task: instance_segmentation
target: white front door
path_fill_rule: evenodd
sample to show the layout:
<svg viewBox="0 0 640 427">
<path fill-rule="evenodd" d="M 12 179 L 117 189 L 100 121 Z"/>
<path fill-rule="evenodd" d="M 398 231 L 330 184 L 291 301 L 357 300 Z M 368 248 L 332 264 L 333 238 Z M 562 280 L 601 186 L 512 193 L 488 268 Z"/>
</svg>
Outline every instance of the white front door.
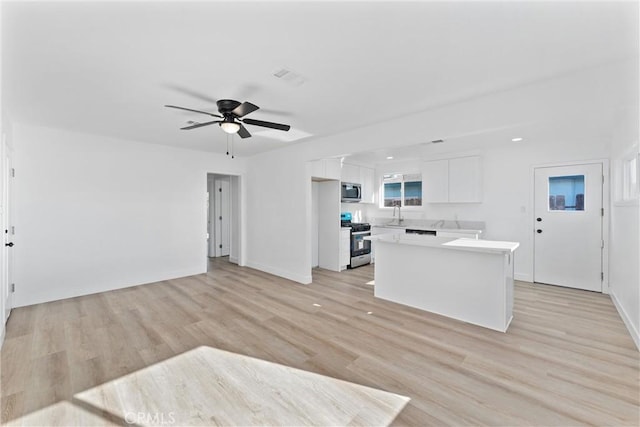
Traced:
<svg viewBox="0 0 640 427">
<path fill-rule="evenodd" d="M 603 171 L 601 163 L 551 167 L 535 168 L 534 191 L 534 282 L 602 292 L 603 204 Z"/>
<path fill-rule="evenodd" d="M 13 177 L 12 152 L 3 137 L 2 148 L 2 178 L 2 197 L 0 210 L 1 214 L 1 231 L 4 237 L 0 247 L 2 270 L 1 284 L 2 300 L 3 323 L 5 323 L 10 314 L 12 306 L 13 284 L 12 276 L 13 258 L 13 245 L 12 208 L 12 181 Z"/>
</svg>

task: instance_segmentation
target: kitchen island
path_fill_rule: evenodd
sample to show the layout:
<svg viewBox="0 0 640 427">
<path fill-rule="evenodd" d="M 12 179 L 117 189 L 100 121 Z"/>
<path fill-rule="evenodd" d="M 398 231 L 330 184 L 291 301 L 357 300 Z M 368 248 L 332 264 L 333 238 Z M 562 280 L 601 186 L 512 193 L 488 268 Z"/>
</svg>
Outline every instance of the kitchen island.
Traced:
<svg viewBox="0 0 640 427">
<path fill-rule="evenodd" d="M 400 234 L 384 234 L 367 238 L 376 243 L 375 284 L 374 296 L 502 332 L 506 331 L 512 318 L 513 306 L 513 270 L 514 252 L 520 243 L 470 239 Z"/>
</svg>

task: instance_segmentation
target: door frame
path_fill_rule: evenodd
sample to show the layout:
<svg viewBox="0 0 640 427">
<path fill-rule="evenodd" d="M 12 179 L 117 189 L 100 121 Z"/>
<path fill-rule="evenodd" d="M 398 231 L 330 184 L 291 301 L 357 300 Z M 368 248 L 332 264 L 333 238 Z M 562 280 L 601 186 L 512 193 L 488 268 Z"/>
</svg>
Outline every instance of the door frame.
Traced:
<svg viewBox="0 0 640 427">
<path fill-rule="evenodd" d="M 207 171 L 203 180 L 205 184 L 204 189 L 204 198 L 202 203 L 204 212 L 204 228 L 208 233 L 209 228 L 208 219 L 208 215 L 209 207 L 207 201 L 209 186 L 209 175 L 223 175 L 238 179 L 238 188 L 237 201 L 238 211 L 236 216 L 238 224 L 238 235 L 237 240 L 238 244 L 237 253 L 237 266 L 246 266 L 246 214 L 245 210 L 246 202 L 246 173 L 222 171 Z M 205 237 L 202 248 L 204 263 L 204 271 L 208 272 L 209 254 L 209 240 Z M 230 240 L 230 245 L 233 243 Z"/>
<path fill-rule="evenodd" d="M 0 297 L 0 306 L 2 313 L 2 328 L 0 336 L 0 346 L 2 345 L 7 322 L 13 307 L 14 290 L 12 289 L 14 281 L 13 272 L 15 253 L 15 249 L 7 248 L 5 243 L 14 240 L 14 235 L 13 200 L 14 188 L 13 177 L 14 165 L 13 148 L 9 143 L 6 133 L 3 131 L 0 143 L 0 172 L 2 176 L 0 179 L 0 196 L 2 199 L 0 202 L 0 208 L 1 212 L 0 217 L 1 221 L 0 228 L 6 230 L 3 235 L 0 259 L 1 264 L 0 269 L 0 287 L 2 290 Z"/>
<path fill-rule="evenodd" d="M 602 251 L 602 270 L 603 274 L 602 289 L 602 294 L 609 294 L 609 247 L 610 211 L 611 207 L 610 200 L 611 181 L 610 174 L 609 159 L 593 159 L 581 161 L 572 161 L 548 163 L 532 165 L 530 169 L 530 221 L 529 223 L 531 231 L 529 235 L 531 240 L 532 260 L 530 272 L 531 282 L 534 282 L 535 266 L 535 245 L 534 234 L 536 226 L 535 216 L 535 169 L 540 168 L 570 166 L 574 166 L 590 164 L 598 164 L 602 165 L 603 182 L 602 187 L 602 207 L 604 210 L 604 214 L 602 218 L 602 238 L 604 242 L 604 247 Z"/>
</svg>

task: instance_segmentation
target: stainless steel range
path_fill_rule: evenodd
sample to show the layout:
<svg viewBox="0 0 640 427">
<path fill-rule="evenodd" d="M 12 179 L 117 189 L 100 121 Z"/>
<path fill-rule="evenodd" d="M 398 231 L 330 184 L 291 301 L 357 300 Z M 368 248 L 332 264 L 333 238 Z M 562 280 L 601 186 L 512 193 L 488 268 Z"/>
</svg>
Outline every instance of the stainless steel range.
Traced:
<svg viewBox="0 0 640 427">
<path fill-rule="evenodd" d="M 365 265 L 370 264 L 371 260 L 371 241 L 363 239 L 371 235 L 371 226 L 367 223 L 353 223 L 349 220 L 341 220 L 341 227 L 351 227 L 351 240 L 350 244 L 351 260 L 349 268 L 353 268 Z"/>
</svg>

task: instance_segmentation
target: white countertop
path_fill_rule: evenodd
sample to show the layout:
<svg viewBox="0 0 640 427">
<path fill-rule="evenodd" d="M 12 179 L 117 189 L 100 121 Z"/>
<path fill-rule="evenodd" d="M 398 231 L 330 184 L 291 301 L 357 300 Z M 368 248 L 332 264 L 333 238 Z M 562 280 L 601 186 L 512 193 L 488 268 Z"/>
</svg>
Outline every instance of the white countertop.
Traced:
<svg viewBox="0 0 640 427">
<path fill-rule="evenodd" d="M 410 234 L 383 234 L 363 238 L 366 240 L 381 242 L 428 247 L 438 247 L 443 249 L 447 249 L 497 253 L 513 253 L 519 246 L 518 242 L 493 241 L 489 240 L 479 240 L 467 238 L 460 238 L 440 237 Z"/>
<path fill-rule="evenodd" d="M 372 227 L 386 228 L 409 229 L 415 230 L 436 231 L 441 231 L 454 233 L 469 234 L 482 234 L 483 230 L 479 229 L 469 229 L 455 228 L 437 227 L 414 225 L 372 225 Z"/>
<path fill-rule="evenodd" d="M 451 247 L 457 247 L 469 249 L 479 249 L 498 252 L 514 252 L 519 246 L 519 242 L 500 241 L 484 240 L 465 238 L 460 238 L 443 244 L 443 245 Z"/>
</svg>

